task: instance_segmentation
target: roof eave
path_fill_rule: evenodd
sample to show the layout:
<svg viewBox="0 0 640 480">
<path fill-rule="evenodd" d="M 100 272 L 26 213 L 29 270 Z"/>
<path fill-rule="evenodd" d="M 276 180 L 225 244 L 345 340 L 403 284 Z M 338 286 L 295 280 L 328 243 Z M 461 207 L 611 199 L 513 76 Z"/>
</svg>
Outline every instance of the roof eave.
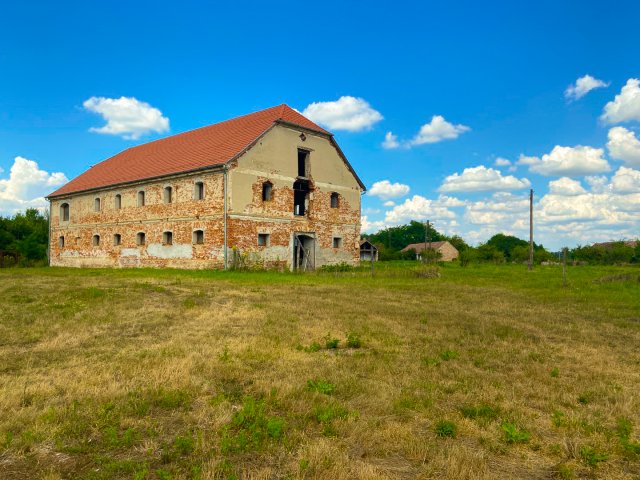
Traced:
<svg viewBox="0 0 640 480">
<path fill-rule="evenodd" d="M 172 177 L 191 174 L 205 171 L 223 169 L 225 165 L 224 163 L 220 164 L 212 165 L 189 170 L 182 171 L 151 177 L 142 178 L 125 182 L 111 184 L 85 189 L 66 192 L 59 194 L 55 194 L 55 192 L 46 196 L 45 199 L 48 200 L 70 196 L 72 195 L 83 194 L 102 190 L 128 186 Z"/>
</svg>

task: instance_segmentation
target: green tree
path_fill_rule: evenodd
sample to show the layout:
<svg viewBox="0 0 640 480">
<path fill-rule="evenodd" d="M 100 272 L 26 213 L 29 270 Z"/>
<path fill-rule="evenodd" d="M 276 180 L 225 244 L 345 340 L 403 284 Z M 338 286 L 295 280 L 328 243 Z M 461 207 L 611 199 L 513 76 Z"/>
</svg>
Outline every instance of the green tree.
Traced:
<svg viewBox="0 0 640 480">
<path fill-rule="evenodd" d="M 48 212 L 42 213 L 36 209 L 28 209 L 23 213 L 18 213 L 12 217 L 0 217 L 0 249 L 10 251 L 17 251 L 21 258 L 21 262 L 26 265 L 42 262 L 46 259 L 48 240 Z"/>
</svg>

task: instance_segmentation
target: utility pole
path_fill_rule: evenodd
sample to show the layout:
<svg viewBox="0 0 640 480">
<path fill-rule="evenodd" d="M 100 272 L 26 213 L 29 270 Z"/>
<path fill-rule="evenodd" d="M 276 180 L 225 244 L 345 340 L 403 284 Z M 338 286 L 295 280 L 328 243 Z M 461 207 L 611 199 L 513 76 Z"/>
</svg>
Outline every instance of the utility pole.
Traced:
<svg viewBox="0 0 640 480">
<path fill-rule="evenodd" d="M 428 264 L 431 245 L 429 233 L 429 224 L 430 224 L 429 220 L 426 221 L 425 232 L 425 239 L 424 254 L 424 258 L 427 262 Z M 427 245 L 427 240 L 429 243 L 428 247 Z"/>
<path fill-rule="evenodd" d="M 562 248 L 563 262 L 563 287 L 567 287 L 566 264 L 567 266 L 567 247 Z"/>
<path fill-rule="evenodd" d="M 533 189 L 531 189 L 529 199 L 530 205 L 530 226 L 529 251 L 529 255 L 528 270 L 531 271 L 533 267 Z"/>
</svg>

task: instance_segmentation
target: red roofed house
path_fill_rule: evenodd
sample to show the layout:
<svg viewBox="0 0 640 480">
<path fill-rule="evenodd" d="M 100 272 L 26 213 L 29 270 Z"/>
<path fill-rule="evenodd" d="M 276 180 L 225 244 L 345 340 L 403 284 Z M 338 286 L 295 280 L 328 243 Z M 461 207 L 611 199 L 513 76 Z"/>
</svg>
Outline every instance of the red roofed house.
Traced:
<svg viewBox="0 0 640 480">
<path fill-rule="evenodd" d="M 331 134 L 284 104 L 251 114 L 130 148 L 94 166 L 50 195 L 50 265 L 110 267 L 147 266 L 189 268 L 218 268 L 242 264 L 308 269 L 327 264 L 346 262 L 352 264 L 359 262 L 360 214 L 360 197 L 365 188 Z"/>
</svg>

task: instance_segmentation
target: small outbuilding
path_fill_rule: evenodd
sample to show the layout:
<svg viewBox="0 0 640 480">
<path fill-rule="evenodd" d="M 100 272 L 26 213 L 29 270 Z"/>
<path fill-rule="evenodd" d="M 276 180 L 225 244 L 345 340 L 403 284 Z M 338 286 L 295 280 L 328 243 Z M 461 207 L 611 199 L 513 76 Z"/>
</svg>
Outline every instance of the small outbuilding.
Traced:
<svg viewBox="0 0 640 480">
<path fill-rule="evenodd" d="M 366 239 L 365 240 L 361 240 L 360 245 L 360 261 L 378 261 L 378 248 Z"/>
<path fill-rule="evenodd" d="M 430 247 L 433 250 L 441 254 L 441 261 L 452 261 L 459 257 L 459 251 L 448 241 L 438 241 L 436 242 L 425 242 L 410 244 L 401 250 L 401 252 L 406 252 L 412 250 L 416 251 L 416 258 L 420 260 L 421 252 Z"/>
</svg>

